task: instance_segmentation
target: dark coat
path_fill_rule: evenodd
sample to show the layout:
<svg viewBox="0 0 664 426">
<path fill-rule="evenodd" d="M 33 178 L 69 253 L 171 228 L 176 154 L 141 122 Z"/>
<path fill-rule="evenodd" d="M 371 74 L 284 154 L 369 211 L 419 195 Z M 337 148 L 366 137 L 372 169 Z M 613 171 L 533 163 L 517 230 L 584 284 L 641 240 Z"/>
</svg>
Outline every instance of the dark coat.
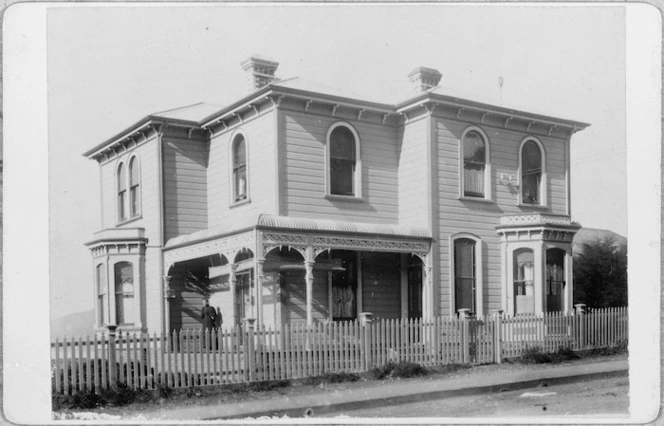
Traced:
<svg viewBox="0 0 664 426">
<path fill-rule="evenodd" d="M 201 317 L 203 321 L 203 328 L 207 330 L 211 330 L 216 327 L 217 313 L 215 309 L 211 306 L 204 306 L 201 311 Z"/>
</svg>

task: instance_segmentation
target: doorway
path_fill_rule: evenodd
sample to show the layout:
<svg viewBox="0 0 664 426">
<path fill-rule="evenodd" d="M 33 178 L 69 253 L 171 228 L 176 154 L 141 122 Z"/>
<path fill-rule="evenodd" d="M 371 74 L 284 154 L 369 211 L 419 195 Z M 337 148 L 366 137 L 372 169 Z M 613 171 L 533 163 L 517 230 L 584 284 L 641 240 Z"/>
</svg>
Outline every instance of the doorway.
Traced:
<svg viewBox="0 0 664 426">
<path fill-rule="evenodd" d="M 407 268 L 407 274 L 408 314 L 409 319 L 422 317 L 422 263 L 420 258 L 416 256 L 410 256 Z"/>
</svg>

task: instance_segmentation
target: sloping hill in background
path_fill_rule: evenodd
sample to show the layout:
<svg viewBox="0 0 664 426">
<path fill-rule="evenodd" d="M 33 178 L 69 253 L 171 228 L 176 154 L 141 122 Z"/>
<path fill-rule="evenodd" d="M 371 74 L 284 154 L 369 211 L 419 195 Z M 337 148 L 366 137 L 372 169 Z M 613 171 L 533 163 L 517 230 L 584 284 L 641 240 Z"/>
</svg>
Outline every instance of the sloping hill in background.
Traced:
<svg viewBox="0 0 664 426">
<path fill-rule="evenodd" d="M 600 240 L 604 238 L 613 238 L 615 246 L 627 244 L 627 238 L 612 231 L 604 229 L 588 228 L 583 227 L 579 230 L 574 237 L 573 242 L 573 249 L 576 251 L 581 249 L 583 244 L 593 241 Z"/>
<path fill-rule="evenodd" d="M 51 320 L 51 339 L 66 337 L 92 335 L 94 326 L 94 310 L 88 310 L 90 311 L 78 312 L 62 317 Z"/>
</svg>

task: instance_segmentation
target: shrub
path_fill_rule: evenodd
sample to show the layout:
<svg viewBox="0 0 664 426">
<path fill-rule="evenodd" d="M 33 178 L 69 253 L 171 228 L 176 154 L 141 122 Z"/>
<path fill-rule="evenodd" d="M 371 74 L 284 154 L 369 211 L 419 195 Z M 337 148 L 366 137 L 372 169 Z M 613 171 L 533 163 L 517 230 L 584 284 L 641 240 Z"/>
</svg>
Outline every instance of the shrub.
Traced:
<svg viewBox="0 0 664 426">
<path fill-rule="evenodd" d="M 530 364 L 551 363 L 552 359 L 550 355 L 542 352 L 541 348 L 538 346 L 534 346 L 532 347 L 528 347 L 518 359 L 519 362 L 526 364 Z"/>
<path fill-rule="evenodd" d="M 425 375 L 427 374 L 427 370 L 419 364 L 407 362 L 393 363 L 395 362 L 390 362 L 380 367 L 376 367 L 371 370 L 371 374 L 374 379 L 381 380 L 387 378 L 405 378 Z"/>
<path fill-rule="evenodd" d="M 309 385 L 316 385 L 333 383 L 354 382 L 359 380 L 360 378 L 357 374 L 343 372 L 339 373 L 326 373 L 322 375 L 306 379 L 302 384 Z"/>
</svg>

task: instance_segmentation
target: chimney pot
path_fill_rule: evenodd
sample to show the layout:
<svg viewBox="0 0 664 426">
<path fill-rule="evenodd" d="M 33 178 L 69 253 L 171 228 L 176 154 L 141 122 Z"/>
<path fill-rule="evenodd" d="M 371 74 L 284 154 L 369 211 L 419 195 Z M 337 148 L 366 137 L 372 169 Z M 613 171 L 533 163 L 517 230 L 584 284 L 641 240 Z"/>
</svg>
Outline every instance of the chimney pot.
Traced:
<svg viewBox="0 0 664 426">
<path fill-rule="evenodd" d="M 275 73 L 278 67 L 279 63 L 275 61 L 260 56 L 254 55 L 247 59 L 241 63 L 242 68 L 247 72 L 249 83 L 250 92 L 251 91 L 257 90 L 273 82 L 279 80 L 275 77 Z"/>
<path fill-rule="evenodd" d="M 425 67 L 417 67 L 410 72 L 408 76 L 413 86 L 414 91 L 418 93 L 426 91 L 437 86 L 442 78 L 442 74 L 438 70 Z"/>
</svg>

